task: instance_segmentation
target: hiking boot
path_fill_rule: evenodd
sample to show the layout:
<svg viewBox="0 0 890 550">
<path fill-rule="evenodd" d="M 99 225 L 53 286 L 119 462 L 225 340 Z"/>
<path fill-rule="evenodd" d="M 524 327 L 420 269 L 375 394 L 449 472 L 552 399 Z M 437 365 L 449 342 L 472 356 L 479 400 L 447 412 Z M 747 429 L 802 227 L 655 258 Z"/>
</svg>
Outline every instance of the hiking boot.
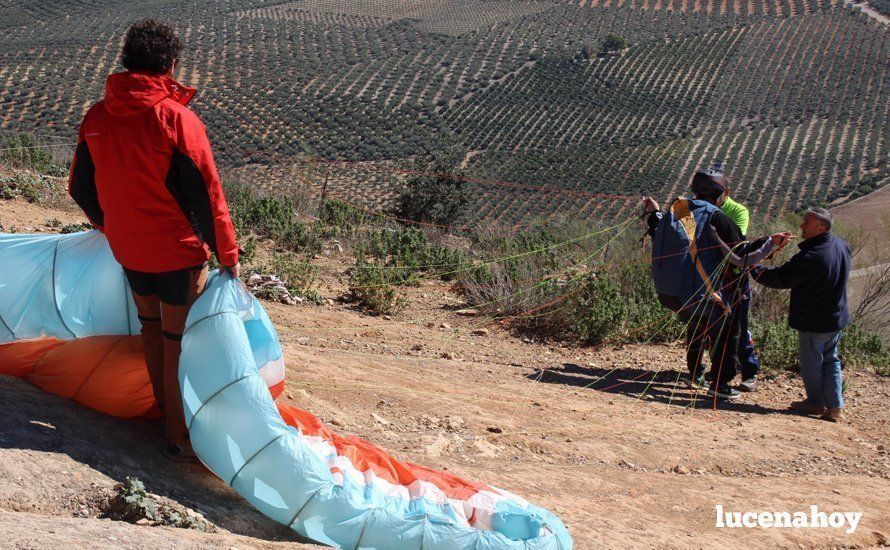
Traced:
<svg viewBox="0 0 890 550">
<path fill-rule="evenodd" d="M 826 413 L 826 408 L 814 405 L 807 400 L 793 401 L 789 406 L 790 409 L 808 415 L 821 415 Z"/>
<path fill-rule="evenodd" d="M 756 391 L 757 387 L 757 382 L 756 378 L 752 377 L 752 378 L 742 381 L 739 385 L 737 389 L 743 392 L 752 392 Z"/>
<path fill-rule="evenodd" d="M 842 416 L 843 408 L 829 408 L 822 414 L 820 418 L 827 421 L 834 422 L 838 422 Z"/>
<path fill-rule="evenodd" d="M 709 396 L 716 397 L 720 399 L 734 399 L 741 395 L 739 391 L 729 386 L 730 385 L 715 386 L 711 385 L 707 392 Z"/>
<path fill-rule="evenodd" d="M 696 390 L 706 390 L 708 385 L 704 373 L 697 378 L 693 379 L 689 376 L 684 377 L 684 381 L 686 385 L 689 389 Z"/>
<path fill-rule="evenodd" d="M 169 460 L 173 462 L 186 463 L 197 463 L 198 459 L 190 445 L 184 445 L 166 444 L 162 451 L 163 455 Z"/>
</svg>

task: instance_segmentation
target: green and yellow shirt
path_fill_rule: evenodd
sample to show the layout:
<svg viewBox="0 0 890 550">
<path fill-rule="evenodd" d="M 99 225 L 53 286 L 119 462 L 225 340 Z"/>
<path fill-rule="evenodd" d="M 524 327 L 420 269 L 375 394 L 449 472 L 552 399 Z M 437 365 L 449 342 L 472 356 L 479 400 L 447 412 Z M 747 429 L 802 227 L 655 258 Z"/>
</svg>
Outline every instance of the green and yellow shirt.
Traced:
<svg viewBox="0 0 890 550">
<path fill-rule="evenodd" d="M 747 207 L 727 197 L 720 209 L 740 228 L 742 235 L 747 235 L 750 216 Z"/>
</svg>

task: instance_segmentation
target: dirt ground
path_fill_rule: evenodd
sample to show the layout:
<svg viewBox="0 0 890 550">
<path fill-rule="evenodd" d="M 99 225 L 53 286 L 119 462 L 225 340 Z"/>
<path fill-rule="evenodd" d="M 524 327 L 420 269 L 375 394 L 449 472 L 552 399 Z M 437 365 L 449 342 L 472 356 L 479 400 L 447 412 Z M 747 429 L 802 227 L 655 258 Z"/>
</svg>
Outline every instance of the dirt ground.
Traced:
<svg viewBox="0 0 890 550">
<path fill-rule="evenodd" d="M 683 362 L 679 346 L 638 346 L 595 350 L 526 341 L 502 331 L 482 317 L 460 314 L 461 301 L 436 284 L 410 289 L 410 309 L 391 319 L 367 316 L 342 303 L 289 306 L 265 303 L 281 337 L 288 366 L 288 387 L 281 399 L 312 411 L 341 432 L 362 436 L 403 458 L 497 485 L 556 512 L 566 523 L 579 549 L 630 547 L 695 548 L 730 547 L 781 548 L 870 547 L 886 544 L 890 531 L 889 380 L 864 371 L 846 371 L 848 414 L 838 425 L 789 413 L 785 406 L 803 394 L 796 376 L 781 374 L 731 405 L 714 403 L 676 384 Z M 292 532 L 257 513 L 222 482 L 198 466 L 171 466 L 159 454 L 161 431 L 159 424 L 114 419 L 45 393 L 18 379 L 0 376 L 0 547 L 264 548 L 305 547 Z M 139 476 L 151 492 L 191 508 L 217 527 L 217 533 L 134 525 L 100 518 L 102 497 L 127 476 Z M 839 529 L 716 529 L 715 505 L 730 511 L 807 511 L 814 503 L 823 511 L 864 512 L 857 530 L 850 535 Z M 35 227 L 60 214 L 17 202 L 0 202 L 0 224 Z M 332 274 L 322 292 L 335 299 L 340 283 Z M 343 270 L 348 258 L 333 258 L 330 270 Z M 484 327 L 488 334 L 471 334 Z"/>
</svg>

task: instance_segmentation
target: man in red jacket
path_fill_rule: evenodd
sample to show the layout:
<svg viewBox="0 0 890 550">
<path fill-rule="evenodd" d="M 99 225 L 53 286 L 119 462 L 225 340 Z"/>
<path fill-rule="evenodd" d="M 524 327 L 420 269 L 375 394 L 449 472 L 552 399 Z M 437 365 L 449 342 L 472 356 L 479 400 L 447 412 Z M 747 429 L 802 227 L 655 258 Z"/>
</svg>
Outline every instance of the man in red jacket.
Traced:
<svg viewBox="0 0 890 550">
<path fill-rule="evenodd" d="M 91 107 L 80 126 L 78 144 L 70 173 L 69 192 L 94 225 L 106 235 L 114 255 L 126 272 L 141 323 L 146 362 L 157 401 L 165 413 L 168 440 L 163 453 L 172 459 L 193 457 L 189 448 L 178 379 L 180 343 L 188 309 L 203 290 L 207 277 L 207 263 L 212 251 L 224 269 L 239 277 L 238 249 L 232 223 L 204 126 L 186 105 L 196 92 L 171 79 L 183 46 L 172 28 L 149 19 L 129 27 L 122 53 L 122 62 L 127 71 L 107 77 L 105 98 Z"/>
</svg>

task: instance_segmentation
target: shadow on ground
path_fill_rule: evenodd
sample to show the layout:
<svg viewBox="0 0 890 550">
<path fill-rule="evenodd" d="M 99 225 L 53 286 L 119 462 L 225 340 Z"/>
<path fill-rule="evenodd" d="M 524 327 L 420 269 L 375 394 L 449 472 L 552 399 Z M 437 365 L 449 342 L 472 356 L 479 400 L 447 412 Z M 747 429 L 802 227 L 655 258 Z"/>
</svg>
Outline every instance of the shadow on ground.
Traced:
<svg viewBox="0 0 890 550">
<path fill-rule="evenodd" d="M 0 417 L 0 448 L 14 448 L 65 454 L 75 461 L 88 466 L 119 482 L 130 476 L 139 477 L 150 492 L 167 497 L 200 512 L 214 524 L 233 533 L 270 541 L 287 541 L 310 542 L 288 528 L 266 517 L 254 509 L 234 491 L 202 465 L 172 463 L 162 456 L 163 427 L 160 422 L 118 419 L 94 411 L 71 401 L 48 394 L 18 378 L 0 375 L 0 401 L 3 405 L 3 413 Z"/>
<path fill-rule="evenodd" d="M 560 366 L 536 371 L 524 376 L 537 382 L 567 385 L 572 387 L 622 395 L 648 401 L 653 401 L 679 407 L 712 408 L 716 401 L 703 390 L 693 390 L 687 387 L 684 375 L 675 370 L 656 371 L 629 367 L 612 369 L 593 367 L 585 367 L 572 363 L 564 363 Z M 716 402 L 717 409 L 758 414 L 796 414 L 786 409 L 777 409 L 739 400 L 735 401 L 721 400 Z"/>
</svg>

